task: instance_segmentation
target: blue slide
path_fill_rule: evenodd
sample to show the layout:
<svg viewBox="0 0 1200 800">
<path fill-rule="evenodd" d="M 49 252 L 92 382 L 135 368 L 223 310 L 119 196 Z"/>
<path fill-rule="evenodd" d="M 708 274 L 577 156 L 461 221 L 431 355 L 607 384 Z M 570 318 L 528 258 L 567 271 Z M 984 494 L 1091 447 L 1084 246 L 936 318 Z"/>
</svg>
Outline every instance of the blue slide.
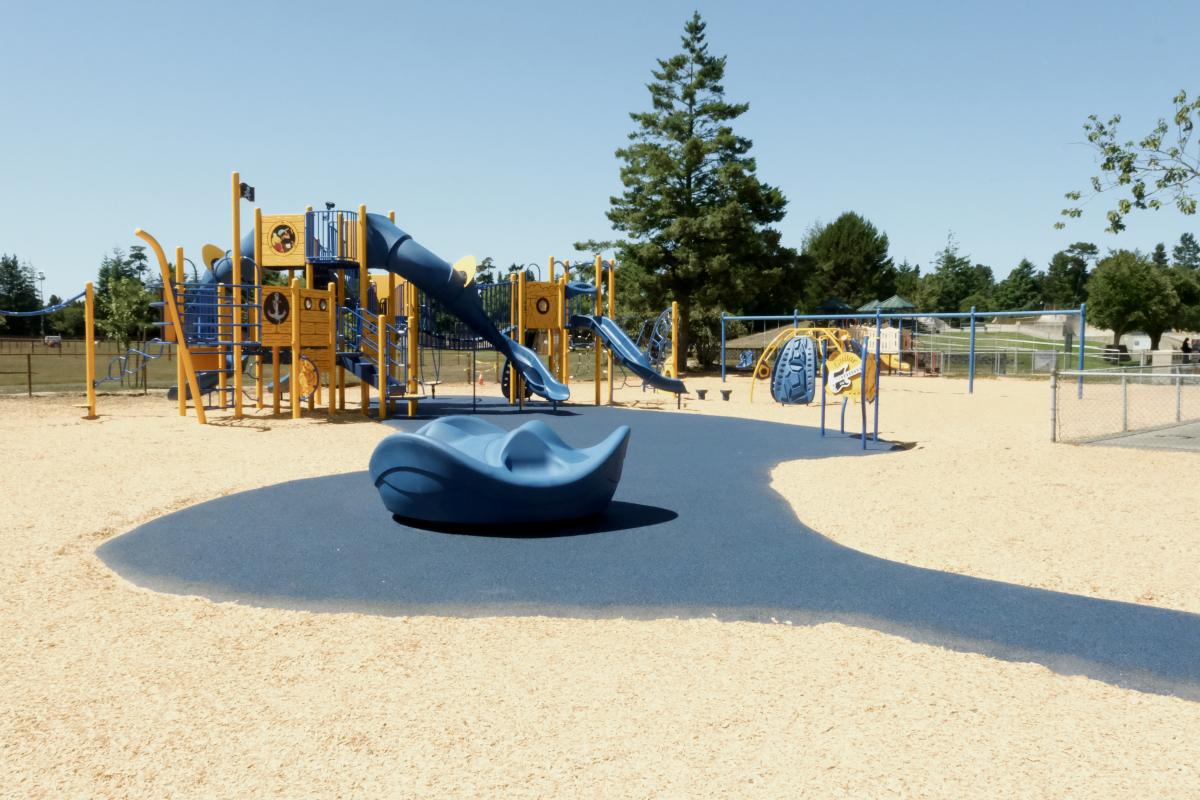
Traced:
<svg viewBox="0 0 1200 800">
<path fill-rule="evenodd" d="M 516 365 L 529 389 L 548 400 L 558 402 L 569 399 L 569 388 L 555 379 L 547 367 L 533 351 L 500 332 L 485 313 L 475 284 L 464 284 L 464 276 L 453 269 L 451 265 L 422 246 L 383 215 L 367 214 L 368 240 L 368 267 L 390 270 L 411 282 L 424 293 L 437 299 L 473 330 Z"/>
<path fill-rule="evenodd" d="M 613 320 L 603 316 L 581 315 L 572 315 L 571 320 L 571 327 L 586 327 L 591 329 L 613 353 L 616 360 L 624 367 L 638 376 L 647 384 L 655 388 L 678 394 L 686 393 L 686 387 L 682 381 L 664 376 L 654 369 L 648 358 Z"/>
</svg>

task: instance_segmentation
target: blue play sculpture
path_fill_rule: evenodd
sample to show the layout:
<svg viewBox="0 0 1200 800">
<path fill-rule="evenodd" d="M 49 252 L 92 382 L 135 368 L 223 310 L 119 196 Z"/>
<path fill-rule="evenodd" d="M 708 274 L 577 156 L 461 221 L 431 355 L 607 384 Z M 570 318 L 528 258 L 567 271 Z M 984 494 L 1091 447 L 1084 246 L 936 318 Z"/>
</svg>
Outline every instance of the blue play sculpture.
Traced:
<svg viewBox="0 0 1200 800">
<path fill-rule="evenodd" d="M 376 447 L 369 464 L 370 476 L 388 510 L 400 517 L 439 523 L 473 523 L 506 524 L 570 519 L 599 513 L 608 506 L 619 482 L 630 434 L 629 426 L 621 426 L 596 446 L 577 449 L 566 444 L 541 420 L 532 420 L 509 432 L 474 416 L 451 416 L 432 421 L 415 432 L 391 434 Z"/>
<path fill-rule="evenodd" d="M 807 404 L 812 401 L 816 390 L 816 354 L 813 339 L 800 336 L 787 341 L 775 363 L 772 375 L 772 395 L 775 400 L 783 404 Z"/>
</svg>

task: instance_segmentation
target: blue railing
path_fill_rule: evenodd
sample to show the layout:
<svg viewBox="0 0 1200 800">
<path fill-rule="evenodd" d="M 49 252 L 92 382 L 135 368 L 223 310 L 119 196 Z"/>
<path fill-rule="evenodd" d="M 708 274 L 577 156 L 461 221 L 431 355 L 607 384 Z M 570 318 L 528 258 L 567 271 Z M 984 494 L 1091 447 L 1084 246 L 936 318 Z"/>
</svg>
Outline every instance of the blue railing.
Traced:
<svg viewBox="0 0 1200 800">
<path fill-rule="evenodd" d="M 186 343 L 195 346 L 218 346 L 255 345 L 261 342 L 261 320 L 261 314 L 254 313 L 260 306 L 255 301 L 258 287 L 253 284 L 241 284 L 243 302 L 235 305 L 232 299 L 232 284 L 182 283 L 173 287 Z M 170 323 L 164 322 L 159 325 L 166 328 Z"/>
<path fill-rule="evenodd" d="M 356 212 L 333 210 L 306 212 L 306 235 L 305 252 L 307 261 L 317 264 L 352 264 L 357 262 L 359 249 L 358 232 L 358 216 Z"/>
</svg>

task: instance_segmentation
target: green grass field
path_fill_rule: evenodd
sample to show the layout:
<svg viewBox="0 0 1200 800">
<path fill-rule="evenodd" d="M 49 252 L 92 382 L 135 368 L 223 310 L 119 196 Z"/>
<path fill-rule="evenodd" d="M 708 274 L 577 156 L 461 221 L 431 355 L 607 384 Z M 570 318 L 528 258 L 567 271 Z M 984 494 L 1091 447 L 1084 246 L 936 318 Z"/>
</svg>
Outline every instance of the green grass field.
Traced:
<svg viewBox="0 0 1200 800">
<path fill-rule="evenodd" d="M 4 340 L 0 342 L 0 393 L 45 392 L 85 391 L 84 342 L 66 341 L 61 349 L 44 347 L 40 341 Z M 126 375 L 124 380 L 102 380 L 107 377 L 121 378 L 121 365 L 115 362 L 120 353 L 112 342 L 102 342 L 97 345 L 96 373 L 99 391 L 142 391 L 146 389 L 165 389 L 175 385 L 176 364 L 173 347 L 163 348 L 163 356 L 146 362 L 144 386 L 140 375 Z M 465 383 L 471 379 L 471 352 L 422 351 L 422 373 L 427 381 L 438 380 L 449 383 Z M 482 376 L 486 385 L 495 383 L 503 361 L 492 351 L 479 351 L 475 358 L 475 378 Z M 573 380 L 592 380 L 594 361 L 591 351 L 572 351 L 570 358 L 570 374 Z M 247 374 L 243 384 L 248 391 L 254 388 L 253 375 Z M 159 347 L 151 345 L 145 351 L 152 354 L 159 352 Z M 347 386 L 357 382 L 353 375 L 347 375 Z M 269 381 L 270 364 L 268 360 L 265 379 Z M 617 381 L 622 378 L 618 370 Z"/>
</svg>

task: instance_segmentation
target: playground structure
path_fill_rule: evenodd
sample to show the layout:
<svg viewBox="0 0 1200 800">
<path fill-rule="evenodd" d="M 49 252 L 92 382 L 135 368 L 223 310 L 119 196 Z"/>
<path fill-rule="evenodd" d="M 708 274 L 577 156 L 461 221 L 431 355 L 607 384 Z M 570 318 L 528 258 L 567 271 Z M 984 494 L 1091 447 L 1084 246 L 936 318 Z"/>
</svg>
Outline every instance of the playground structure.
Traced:
<svg viewBox="0 0 1200 800">
<path fill-rule="evenodd" d="M 524 269 L 495 284 L 475 284 L 476 261 L 470 255 L 452 265 L 426 250 L 395 224 L 395 216 L 337 209 L 268 215 L 255 208 L 253 231 L 241 235 L 241 199 L 253 200 L 254 191 L 232 173 L 233 246 L 228 252 L 209 244 L 202 249 L 207 272 L 198 280 L 185 281 L 183 248 L 176 248 L 172 265 L 156 238 L 140 229 L 135 232 L 153 251 L 163 282 L 161 336 L 149 344 L 177 351 L 175 397 L 183 416 L 190 400 L 200 423 L 207 421 L 204 397 L 217 393 L 219 408 L 232 408 L 235 419 L 242 416 L 247 400 L 264 409 L 266 388 L 271 388 L 273 412 L 279 415 L 285 391 L 294 419 L 323 401 L 328 415 L 345 408 L 346 385 L 357 379 L 362 413 L 369 414 L 373 389 L 380 419 L 403 401 L 410 417 L 417 413 L 419 401 L 440 384 L 437 353 L 443 350 L 471 351 L 473 387 L 475 352 L 489 349 L 505 359 L 500 382 L 509 401 L 520 406 L 534 394 L 556 405 L 570 398 L 568 360 L 572 329 L 589 334 L 594 355 L 594 403 L 601 404 L 602 357 L 607 356 L 610 404 L 614 362 L 655 388 L 682 394 L 677 351 L 678 310 L 672 306 L 666 375 L 615 322 L 615 264 L 594 258 L 595 284 L 568 281 L 569 262 L 550 261 L 550 281 L 534 281 Z M 87 378 L 89 417 L 95 417 L 94 298 L 91 283 L 87 289 Z M 120 364 L 121 372 L 142 369 L 154 356 L 141 349 Z M 422 373 L 422 351 L 434 351 L 434 380 Z M 270 273 L 287 274 L 286 286 L 271 285 Z M 545 340 L 545 363 L 534 350 L 542 332 Z M 253 396 L 242 385 L 247 372 L 254 374 Z M 562 278 L 555 279 L 555 263 L 563 264 Z"/>
<path fill-rule="evenodd" d="M 503 524 L 556 521 L 598 514 L 608 506 L 620 480 L 631 429 L 622 424 L 591 448 L 574 448 L 564 443 L 546 423 L 536 419 L 509 431 L 474 416 L 451 416 L 434 420 L 415 431 L 391 434 L 378 444 L 370 459 L 369 472 L 386 508 L 400 518 L 445 524 Z M 462 487 L 471 487 L 472 503 L 462 503 Z"/>
<path fill-rule="evenodd" d="M 785 323 L 782 327 L 752 346 L 765 354 L 772 338 L 793 329 L 806 329 L 810 326 L 835 325 L 850 335 L 850 340 L 878 357 L 882 368 L 901 375 L 945 375 L 950 368 L 959 367 L 967 379 L 968 393 L 973 393 L 977 367 L 991 361 L 995 363 L 994 374 L 1005 374 L 1006 365 L 1024 363 L 1028 372 L 1049 374 L 1054 368 L 1085 367 L 1085 358 L 1096 359 L 1106 358 L 1105 349 L 1085 341 L 1086 304 L 1076 309 L 1032 311 L 884 313 L 878 310 L 868 313 L 802 314 L 752 316 L 721 314 L 721 378 L 726 380 L 729 364 L 727 353 L 727 326 L 732 323 Z M 1062 318 L 1054 325 L 1060 338 L 981 332 L 980 328 L 988 321 L 1001 325 L 1008 321 L 1027 320 L 1033 316 Z M 758 362 L 743 349 L 736 368 L 747 369 L 752 361 L 758 370 Z M 750 347 L 746 336 L 739 347 Z"/>
</svg>

